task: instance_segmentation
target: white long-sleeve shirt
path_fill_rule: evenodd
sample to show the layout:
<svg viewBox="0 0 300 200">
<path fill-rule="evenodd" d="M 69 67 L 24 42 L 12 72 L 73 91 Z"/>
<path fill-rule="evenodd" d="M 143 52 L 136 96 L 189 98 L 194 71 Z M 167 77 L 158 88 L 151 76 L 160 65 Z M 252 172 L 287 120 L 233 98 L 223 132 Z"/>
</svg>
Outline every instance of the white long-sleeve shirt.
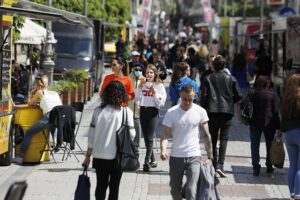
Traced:
<svg viewBox="0 0 300 200">
<path fill-rule="evenodd" d="M 130 128 L 130 136 L 132 139 L 135 137 L 135 133 L 133 117 L 133 112 L 127 107 L 120 109 L 116 109 L 110 106 L 107 106 L 103 108 L 99 107 L 95 108 L 93 116 L 91 122 L 89 130 L 88 141 L 88 147 L 92 149 L 92 153 L 94 158 L 98 158 L 111 160 L 115 158 L 117 149 L 116 144 L 116 133 L 122 125 L 123 109 L 126 109 L 127 115 L 127 124 Z"/>
<path fill-rule="evenodd" d="M 160 84 L 154 82 L 153 85 L 153 89 L 154 87 L 155 94 L 152 93 L 150 89 L 146 87 L 146 84 L 144 84 L 142 88 L 138 88 L 135 90 L 136 100 L 139 104 L 140 106 L 151 107 L 155 107 L 159 109 L 160 107 L 164 106 L 166 99 L 167 95 L 166 94 L 166 90 L 163 84 L 162 83 L 158 83 Z"/>
</svg>

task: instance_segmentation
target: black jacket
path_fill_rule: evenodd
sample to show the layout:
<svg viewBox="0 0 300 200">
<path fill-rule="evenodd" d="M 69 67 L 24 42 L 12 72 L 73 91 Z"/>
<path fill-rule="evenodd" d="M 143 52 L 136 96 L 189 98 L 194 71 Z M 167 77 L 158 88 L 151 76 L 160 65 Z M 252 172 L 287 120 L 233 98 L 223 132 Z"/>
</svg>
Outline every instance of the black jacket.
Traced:
<svg viewBox="0 0 300 200">
<path fill-rule="evenodd" d="M 75 145 L 75 137 L 74 132 L 76 124 L 76 121 L 75 112 L 72 106 L 70 105 L 64 105 L 60 106 L 56 106 L 50 111 L 49 122 L 51 124 L 55 127 L 57 127 L 57 144 L 60 148 L 62 141 L 66 142 L 71 144 L 70 145 L 71 149 L 74 149 Z"/>
<path fill-rule="evenodd" d="M 252 126 L 260 128 L 275 129 L 279 129 L 280 125 L 279 110 L 279 98 L 276 92 L 271 89 L 255 89 L 251 99 L 252 99 L 253 105 L 253 113 L 252 117 L 249 122 L 250 126 Z"/>
<path fill-rule="evenodd" d="M 203 107 L 207 110 L 208 113 L 222 113 L 234 115 L 234 104 L 241 100 L 242 95 L 241 94 L 237 82 L 233 76 L 227 74 L 223 71 L 218 71 L 210 74 L 205 77 L 203 83 L 202 92 L 204 103 Z"/>
</svg>

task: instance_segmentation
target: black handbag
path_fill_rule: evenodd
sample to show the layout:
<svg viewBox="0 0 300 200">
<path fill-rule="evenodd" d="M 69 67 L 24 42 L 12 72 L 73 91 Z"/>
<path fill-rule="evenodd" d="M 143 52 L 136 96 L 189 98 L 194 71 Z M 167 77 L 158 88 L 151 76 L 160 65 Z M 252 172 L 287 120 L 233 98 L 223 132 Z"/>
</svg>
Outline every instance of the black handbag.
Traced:
<svg viewBox="0 0 300 200">
<path fill-rule="evenodd" d="M 126 108 L 123 109 L 122 124 L 120 128 L 116 133 L 117 137 L 116 141 L 117 145 L 117 158 L 116 156 L 117 167 L 122 171 L 135 171 L 140 168 L 140 164 L 138 158 L 137 150 L 133 142 L 130 138 L 129 127 L 127 123 L 127 113 Z"/>
<path fill-rule="evenodd" d="M 241 119 L 244 124 L 248 125 L 253 115 L 253 93 L 255 92 L 251 91 L 250 91 L 247 98 L 246 99 L 242 104 L 241 115 Z"/>
<path fill-rule="evenodd" d="M 83 172 L 80 176 L 79 174 L 79 176 L 76 189 L 75 192 L 75 200 L 89 200 L 90 198 L 90 180 L 87 174 L 87 167 L 84 167 Z"/>
</svg>

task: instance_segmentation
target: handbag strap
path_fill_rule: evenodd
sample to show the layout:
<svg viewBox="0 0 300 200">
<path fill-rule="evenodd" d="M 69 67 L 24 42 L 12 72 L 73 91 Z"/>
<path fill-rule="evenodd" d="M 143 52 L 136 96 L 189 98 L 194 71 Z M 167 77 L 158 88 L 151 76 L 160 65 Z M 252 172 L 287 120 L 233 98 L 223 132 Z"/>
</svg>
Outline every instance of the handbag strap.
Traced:
<svg viewBox="0 0 300 200">
<path fill-rule="evenodd" d="M 122 112 L 122 127 L 123 125 L 126 126 L 127 124 L 127 111 L 126 107 L 123 107 Z"/>
<path fill-rule="evenodd" d="M 87 171 L 88 167 L 86 166 L 84 166 L 83 171 L 83 173 L 82 174 L 86 176 L 87 176 L 87 173 L 88 169 Z"/>
</svg>

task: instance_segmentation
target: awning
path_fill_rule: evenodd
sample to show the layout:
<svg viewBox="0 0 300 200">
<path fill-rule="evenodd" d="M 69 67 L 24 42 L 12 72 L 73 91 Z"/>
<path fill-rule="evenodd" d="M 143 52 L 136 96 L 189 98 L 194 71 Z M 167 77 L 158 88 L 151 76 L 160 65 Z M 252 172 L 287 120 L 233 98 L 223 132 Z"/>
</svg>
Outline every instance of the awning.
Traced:
<svg viewBox="0 0 300 200">
<path fill-rule="evenodd" d="M 40 19 L 48 21 L 57 21 L 67 23 L 83 24 L 84 26 L 93 27 L 93 25 L 87 17 L 85 16 L 69 12 L 58 9 L 43 5 L 27 1 L 22 0 L 18 0 L 17 3 L 13 4 L 13 7 L 8 7 L 0 6 L 0 13 L 4 15 L 15 16 L 30 17 L 28 18 Z"/>
<path fill-rule="evenodd" d="M 20 30 L 20 40 L 14 42 L 17 44 L 34 44 L 39 45 L 45 43 L 47 31 L 46 29 L 38 24 L 27 18 L 25 18 L 25 21 L 22 28 Z M 55 43 L 57 42 L 55 38 L 53 33 L 51 33 L 51 43 Z"/>
</svg>

